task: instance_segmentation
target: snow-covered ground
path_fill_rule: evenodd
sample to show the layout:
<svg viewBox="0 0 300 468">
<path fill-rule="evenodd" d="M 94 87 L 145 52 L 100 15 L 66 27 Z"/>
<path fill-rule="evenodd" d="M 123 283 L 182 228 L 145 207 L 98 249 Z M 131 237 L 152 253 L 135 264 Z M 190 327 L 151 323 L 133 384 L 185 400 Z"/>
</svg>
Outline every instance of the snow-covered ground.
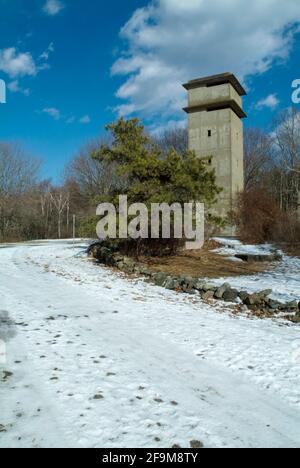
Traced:
<svg viewBox="0 0 300 468">
<path fill-rule="evenodd" d="M 273 289 L 273 293 L 270 297 L 283 302 L 289 302 L 295 300 L 300 301 L 300 259 L 284 255 L 282 251 L 278 251 L 283 257 L 282 261 L 275 263 L 269 270 L 256 275 L 230 278 L 220 278 L 214 282 L 218 285 L 223 284 L 225 281 L 231 284 L 232 287 L 251 292 L 255 292 L 267 289 Z M 235 254 L 244 254 L 265 255 L 274 253 L 274 246 L 270 244 L 260 245 L 254 246 L 241 244 L 237 239 L 218 238 L 214 239 L 223 246 L 214 252 L 227 256 L 233 260 L 242 261 L 234 258 Z"/>
<path fill-rule="evenodd" d="M 128 280 L 90 262 L 81 254 L 82 246 L 66 242 L 54 243 L 22 245 L 0 249 L 0 339 L 6 340 L 7 362 L 0 365 L 0 447 L 171 447 L 174 443 L 186 448 L 191 440 L 201 440 L 206 447 L 300 447 L 300 327 L 281 321 L 250 319 L 243 317 L 234 317 L 219 304 L 219 310 L 204 304 L 199 297 L 173 293 L 140 281 Z"/>
</svg>

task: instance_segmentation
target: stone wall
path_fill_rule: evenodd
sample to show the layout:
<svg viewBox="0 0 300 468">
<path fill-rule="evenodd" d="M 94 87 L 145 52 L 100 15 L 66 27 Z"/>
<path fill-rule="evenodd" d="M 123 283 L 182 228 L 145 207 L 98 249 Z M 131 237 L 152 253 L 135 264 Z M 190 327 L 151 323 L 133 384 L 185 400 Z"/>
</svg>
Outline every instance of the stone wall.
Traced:
<svg viewBox="0 0 300 468">
<path fill-rule="evenodd" d="M 237 312 L 248 312 L 259 317 L 274 317 L 282 314 L 287 319 L 294 323 L 300 323 L 300 302 L 294 301 L 285 304 L 270 298 L 273 291 L 269 290 L 259 291 L 255 294 L 251 294 L 246 291 L 234 289 L 229 283 L 224 283 L 222 286 L 218 287 L 200 278 L 196 278 L 187 276 L 172 276 L 163 272 L 151 272 L 147 266 L 129 257 L 123 255 L 106 246 L 102 243 L 94 243 L 88 250 L 88 254 L 100 264 L 111 267 L 130 275 L 134 275 L 142 277 L 147 281 L 155 285 L 175 292 L 193 295 L 200 295 L 203 301 L 210 303 L 217 301 L 221 301 L 232 305 Z"/>
</svg>

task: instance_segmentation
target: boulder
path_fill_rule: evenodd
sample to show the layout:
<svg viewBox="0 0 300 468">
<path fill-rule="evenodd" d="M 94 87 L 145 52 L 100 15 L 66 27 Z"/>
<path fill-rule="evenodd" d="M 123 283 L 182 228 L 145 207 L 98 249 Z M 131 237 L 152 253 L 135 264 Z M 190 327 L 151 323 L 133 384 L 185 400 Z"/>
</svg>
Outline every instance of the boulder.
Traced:
<svg viewBox="0 0 300 468">
<path fill-rule="evenodd" d="M 148 268 L 143 265 L 141 265 L 140 269 L 140 273 L 145 276 L 151 276 L 151 272 Z"/>
<path fill-rule="evenodd" d="M 204 290 L 201 294 L 201 298 L 205 301 L 206 301 L 210 300 L 214 298 L 214 291 L 212 290 L 205 291 Z"/>
<path fill-rule="evenodd" d="M 204 288 L 205 282 L 202 280 L 197 280 L 195 284 L 195 289 L 199 291 L 203 291 L 203 286 Z"/>
<path fill-rule="evenodd" d="M 282 255 L 277 252 L 276 253 L 270 254 L 236 254 L 235 257 L 245 262 L 251 263 L 256 262 L 268 262 L 281 261 L 282 259 Z"/>
<path fill-rule="evenodd" d="M 135 265 L 135 262 L 132 258 L 125 256 L 124 255 L 123 260 L 124 265 L 129 266 L 131 267 Z"/>
<path fill-rule="evenodd" d="M 180 288 L 180 284 L 177 278 L 173 277 L 168 277 L 164 285 L 165 288 L 169 290 L 178 290 Z"/>
<path fill-rule="evenodd" d="M 279 309 L 282 304 L 278 301 L 272 299 L 268 299 L 266 302 L 267 307 L 273 310 L 275 310 Z"/>
<path fill-rule="evenodd" d="M 100 263 L 104 264 L 108 266 L 115 266 L 116 263 L 114 257 L 113 253 L 110 249 L 99 244 L 100 245 L 94 245 L 94 246 L 90 252 L 91 255 Z"/>
<path fill-rule="evenodd" d="M 273 293 L 273 290 L 271 289 L 268 289 L 261 291 L 256 294 L 263 299 L 265 299 Z"/>
<path fill-rule="evenodd" d="M 297 311 L 299 310 L 298 307 L 298 302 L 296 301 L 290 301 L 292 302 L 288 302 L 286 305 L 286 308 L 289 310 L 293 311 L 293 310 Z"/>
<path fill-rule="evenodd" d="M 168 277 L 169 276 L 165 273 L 161 272 L 157 273 L 154 273 L 152 277 L 155 284 L 155 285 L 160 286 L 164 286 L 165 283 Z"/>
<path fill-rule="evenodd" d="M 256 306 L 260 305 L 262 301 L 261 297 L 257 294 L 248 294 L 246 298 L 242 302 L 248 306 Z"/>
<path fill-rule="evenodd" d="M 226 302 L 235 302 L 238 298 L 238 291 L 230 288 L 225 291 L 223 295 L 223 300 Z"/>
<path fill-rule="evenodd" d="M 217 287 L 209 283 L 204 283 L 202 286 L 202 291 L 207 292 L 207 291 L 211 291 L 215 292 L 217 288 L 215 288 Z"/>
<path fill-rule="evenodd" d="M 194 278 L 190 277 L 182 277 L 181 280 L 181 284 L 183 292 L 193 294 L 195 293 L 195 289 L 197 282 L 198 281 Z"/>
<path fill-rule="evenodd" d="M 186 285 L 188 289 L 195 289 L 197 283 L 197 279 L 192 277 L 186 277 L 184 282 Z"/>
<path fill-rule="evenodd" d="M 240 293 L 239 291 L 239 296 L 243 303 L 245 300 L 246 300 L 249 295 L 250 294 L 246 291 L 241 291 Z"/>
<path fill-rule="evenodd" d="M 225 292 L 231 288 L 230 284 L 226 283 L 224 284 L 216 290 L 214 295 L 216 299 L 222 299 Z"/>
</svg>

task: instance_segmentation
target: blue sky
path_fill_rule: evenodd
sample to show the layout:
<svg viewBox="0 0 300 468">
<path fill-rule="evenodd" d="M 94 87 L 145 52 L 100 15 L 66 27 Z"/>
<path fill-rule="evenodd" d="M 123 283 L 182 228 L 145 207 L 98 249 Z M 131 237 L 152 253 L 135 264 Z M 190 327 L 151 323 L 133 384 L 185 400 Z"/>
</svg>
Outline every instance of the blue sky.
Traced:
<svg viewBox="0 0 300 468">
<path fill-rule="evenodd" d="M 255 0 L 250 4 L 243 0 L 158 0 L 153 2 L 137 0 L 111 0 L 107 2 L 99 0 L 0 0 L 0 78 L 8 84 L 7 105 L 0 105 L 0 140 L 17 140 L 23 143 L 28 151 L 44 160 L 43 175 L 58 180 L 65 164 L 86 141 L 102 134 L 104 126 L 121 115 L 140 117 L 152 132 L 175 124 L 184 125 L 186 117 L 181 110 L 185 103 L 186 95 L 180 83 L 200 76 L 227 71 L 235 72 L 248 88 L 249 94 L 245 101 L 245 108 L 248 114 L 246 125 L 268 127 L 276 112 L 291 105 L 291 82 L 300 77 L 300 36 L 299 32 L 300 12 L 299 0 Z"/>
</svg>

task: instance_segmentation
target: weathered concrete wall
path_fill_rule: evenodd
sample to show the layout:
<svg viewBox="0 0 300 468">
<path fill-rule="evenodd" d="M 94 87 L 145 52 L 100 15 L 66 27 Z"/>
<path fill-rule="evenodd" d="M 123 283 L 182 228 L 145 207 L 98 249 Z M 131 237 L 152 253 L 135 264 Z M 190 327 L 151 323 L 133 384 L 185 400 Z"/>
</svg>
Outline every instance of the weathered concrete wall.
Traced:
<svg viewBox="0 0 300 468">
<path fill-rule="evenodd" d="M 197 106 L 203 106 L 212 104 L 221 105 L 227 101 L 234 100 L 242 109 L 242 101 L 241 97 L 230 83 L 211 87 L 200 87 L 189 90 L 189 108 L 196 108 L 189 113 L 189 148 L 195 151 L 198 156 L 202 158 L 210 157 L 208 164 L 215 168 L 217 184 L 222 188 L 218 203 L 213 212 L 224 218 L 228 218 L 228 213 L 232 210 L 238 193 L 244 189 L 243 138 L 243 122 L 234 111 L 230 108 L 211 110 L 202 109 L 197 111 Z M 222 234 L 230 235 L 234 234 L 233 228 L 229 226 Z"/>
<path fill-rule="evenodd" d="M 235 100 L 242 108 L 242 99 L 234 88 L 228 83 L 211 87 L 202 87 L 191 89 L 189 90 L 188 99 L 189 107 L 205 104 L 221 103 L 228 100 Z"/>
</svg>

